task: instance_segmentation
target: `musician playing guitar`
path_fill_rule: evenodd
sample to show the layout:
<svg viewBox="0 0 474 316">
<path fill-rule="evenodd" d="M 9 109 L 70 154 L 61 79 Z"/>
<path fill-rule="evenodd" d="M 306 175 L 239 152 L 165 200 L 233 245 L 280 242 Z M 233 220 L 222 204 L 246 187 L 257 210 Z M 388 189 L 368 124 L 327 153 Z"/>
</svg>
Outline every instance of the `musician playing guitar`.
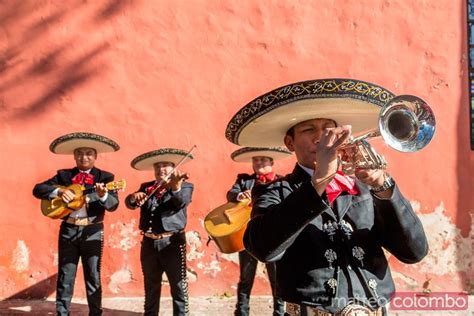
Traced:
<svg viewBox="0 0 474 316">
<path fill-rule="evenodd" d="M 173 303 L 173 315 L 189 315 L 187 275 L 186 270 L 186 240 L 184 231 L 187 220 L 187 208 L 191 201 L 193 190 L 193 184 L 184 181 L 188 178 L 188 174 L 181 172 L 175 167 L 190 160 L 194 157 L 182 150 L 167 148 L 162 148 L 136 157 L 131 163 L 132 167 L 138 170 L 154 170 L 155 180 L 141 184 L 140 188 L 135 192 L 127 196 L 125 203 L 130 210 L 140 207 L 140 222 L 139 227 L 144 237 L 142 242 L 140 259 L 144 276 L 145 294 L 144 315 L 158 315 L 160 306 L 161 287 L 163 271 L 166 274 L 170 284 Z"/>
<path fill-rule="evenodd" d="M 73 169 L 61 169 L 50 179 L 36 185 L 33 190 L 33 195 L 40 199 L 52 199 L 58 196 L 66 203 L 73 202 L 77 195 L 63 187 L 73 184 L 79 184 L 89 189 L 94 187 L 96 192 L 88 195 L 86 202 L 80 209 L 74 210 L 62 218 L 59 234 L 58 251 L 58 270 L 56 304 L 57 315 L 68 315 L 73 294 L 74 285 L 79 257 L 82 261 L 89 309 L 89 315 L 102 315 L 101 298 L 102 294 L 101 289 L 100 269 L 104 236 L 103 238 L 104 229 L 103 222 L 105 211 L 115 211 L 119 204 L 117 193 L 107 190 L 105 183 L 115 180 L 113 174 L 95 167 L 98 152 L 99 153 L 111 152 L 119 150 L 119 145 L 106 137 L 90 133 L 71 133 L 58 138 L 51 143 L 50 150 L 56 154 L 73 154 L 76 165 Z"/>
<path fill-rule="evenodd" d="M 247 199 L 251 200 L 253 186 L 264 185 L 282 176 L 273 173 L 273 168 L 274 160 L 291 156 L 292 153 L 282 148 L 267 148 L 245 147 L 232 153 L 231 158 L 237 162 L 251 162 L 254 174 L 239 174 L 233 186 L 227 193 L 227 198 L 228 202 L 239 202 Z M 234 315 L 249 315 L 249 303 L 251 290 L 254 282 L 258 261 L 245 250 L 241 250 L 239 254 L 240 273 L 239 282 L 237 288 L 237 301 Z M 272 263 L 266 265 L 267 271 L 272 289 L 273 299 L 273 315 L 284 315 L 284 308 L 283 301 L 279 298 L 275 296 L 275 265 Z"/>
</svg>

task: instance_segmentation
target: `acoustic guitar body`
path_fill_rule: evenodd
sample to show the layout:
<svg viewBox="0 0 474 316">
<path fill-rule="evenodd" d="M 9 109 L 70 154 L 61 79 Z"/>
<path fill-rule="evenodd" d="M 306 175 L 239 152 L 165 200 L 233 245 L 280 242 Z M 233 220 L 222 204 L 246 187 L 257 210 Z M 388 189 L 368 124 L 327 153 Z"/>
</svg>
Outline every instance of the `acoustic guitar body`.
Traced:
<svg viewBox="0 0 474 316">
<path fill-rule="evenodd" d="M 209 235 L 215 242 L 221 252 L 228 253 L 238 252 L 244 250 L 243 237 L 246 227 L 250 219 L 251 211 L 251 206 L 249 206 L 249 200 L 244 200 L 244 201 L 237 203 L 230 202 L 220 206 L 210 212 L 206 217 L 204 221 L 204 226 Z"/>
<path fill-rule="evenodd" d="M 50 218 L 55 219 L 59 219 L 64 217 L 68 215 L 73 211 L 81 208 L 85 203 L 85 197 L 83 194 L 84 187 L 79 184 L 73 184 L 69 186 L 66 189 L 71 190 L 75 193 L 76 197 L 74 200 L 69 203 L 65 203 L 59 196 L 51 200 L 41 200 L 41 210 L 44 215 Z M 64 189 L 67 187 L 58 187 Z"/>
</svg>

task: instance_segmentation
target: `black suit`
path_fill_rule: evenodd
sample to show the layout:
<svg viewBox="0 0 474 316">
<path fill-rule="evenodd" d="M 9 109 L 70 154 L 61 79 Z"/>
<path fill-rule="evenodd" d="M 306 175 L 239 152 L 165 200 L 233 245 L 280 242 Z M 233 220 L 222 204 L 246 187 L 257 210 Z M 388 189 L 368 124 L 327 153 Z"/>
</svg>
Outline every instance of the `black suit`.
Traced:
<svg viewBox="0 0 474 316">
<path fill-rule="evenodd" d="M 237 316 L 249 315 L 250 308 L 249 305 L 250 296 L 254 281 L 258 262 L 254 257 L 245 250 L 239 252 L 239 260 L 240 274 L 237 289 L 237 300 L 235 314 Z M 227 193 L 227 200 L 230 202 L 238 202 L 237 198 L 240 193 L 248 190 L 252 190 L 256 184 L 260 185 L 256 180 L 256 175 L 255 173 L 251 175 L 247 174 L 239 174 L 233 186 Z M 283 302 L 280 298 L 276 297 L 276 279 L 275 264 L 269 262 L 266 266 L 273 296 L 273 315 L 283 315 L 284 311 L 283 312 L 284 307 Z M 277 177 L 281 177 L 278 174 Z"/>
<path fill-rule="evenodd" d="M 340 310 L 342 302 L 355 298 L 365 305 L 376 308 L 387 302 L 394 291 L 394 284 L 382 248 L 386 249 L 404 263 L 414 263 L 419 261 L 427 254 L 428 246 L 422 225 L 408 202 L 395 185 L 391 199 L 380 199 L 374 196 L 367 186 L 356 180 L 359 195 L 343 194 L 337 198 L 333 207 L 329 206 L 324 194 L 321 198 L 312 186 L 309 174 L 297 165 L 292 173 L 256 193 L 251 221 L 248 225 L 244 238 L 245 248 L 260 260 L 267 262 L 276 261 L 277 269 L 278 294 L 286 301 L 318 307 L 333 312 Z"/>
<path fill-rule="evenodd" d="M 86 207 L 88 217 L 92 224 L 85 226 L 78 226 L 64 222 L 69 216 L 64 217 L 60 229 L 58 247 L 58 272 L 56 306 L 58 315 L 68 315 L 73 292 L 78 261 L 81 257 L 83 268 L 90 315 L 98 315 L 102 314 L 101 301 L 102 293 L 100 275 L 100 271 L 103 243 L 103 222 L 105 211 L 113 211 L 117 209 L 119 203 L 116 192 L 108 192 L 107 198 L 104 202 L 100 201 L 97 193 L 90 194 L 90 200 Z M 78 168 L 59 170 L 55 176 L 48 180 L 35 186 L 32 194 L 39 199 L 47 199 L 57 186 L 67 186 L 72 184 L 72 178 L 79 173 Z M 114 175 L 108 172 L 93 167 L 89 173 L 94 176 L 94 183 L 107 183 L 114 180 Z M 93 185 L 85 185 L 87 189 Z"/>
<path fill-rule="evenodd" d="M 172 232 L 171 236 L 156 240 L 144 236 L 141 248 L 141 261 L 145 285 L 145 315 L 158 315 L 160 304 L 161 286 L 163 271 L 167 276 L 170 284 L 173 301 L 173 315 L 185 315 L 189 314 L 188 295 L 188 288 L 186 274 L 186 242 L 184 230 L 187 220 L 187 206 L 191 203 L 193 190 L 192 183 L 183 182 L 181 190 L 175 193 L 168 189 L 161 197 L 152 196 L 140 209 L 140 222 L 139 227 L 142 232 L 150 232 L 157 234 Z M 141 185 L 138 191 L 146 193 L 146 189 L 154 184 L 154 180 Z M 128 195 L 125 201 L 128 208 L 133 209 L 137 206 Z"/>
</svg>

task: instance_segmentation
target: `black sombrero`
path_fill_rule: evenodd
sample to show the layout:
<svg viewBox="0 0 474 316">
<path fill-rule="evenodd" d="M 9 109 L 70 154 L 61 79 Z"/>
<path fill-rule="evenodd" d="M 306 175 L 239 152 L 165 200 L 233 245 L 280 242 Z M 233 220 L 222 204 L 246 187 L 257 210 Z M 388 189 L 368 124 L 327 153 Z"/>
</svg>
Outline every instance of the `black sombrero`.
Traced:
<svg viewBox="0 0 474 316">
<path fill-rule="evenodd" d="M 162 149 L 151 151 L 138 156 L 132 160 L 131 164 L 132 168 L 139 170 L 148 170 L 153 169 L 154 164 L 161 162 L 170 162 L 176 165 L 189 153 L 183 150 L 171 148 L 162 148 Z M 185 163 L 194 158 L 190 153 L 187 159 L 182 162 Z"/>
<path fill-rule="evenodd" d="M 237 162 L 251 162 L 253 157 L 258 157 L 256 156 L 265 157 L 269 157 L 275 160 L 283 159 L 291 156 L 292 152 L 284 148 L 280 147 L 244 147 L 234 151 L 231 155 L 231 159 Z"/>
<path fill-rule="evenodd" d="M 375 84 L 351 79 L 320 79 L 294 83 L 273 90 L 253 100 L 237 112 L 228 124 L 226 130 L 226 138 L 237 145 L 246 146 L 269 147 L 282 146 L 284 137 L 288 129 L 299 123 L 310 119 L 321 118 L 327 118 L 335 120 L 338 125 L 352 125 L 352 133 L 356 134 L 378 127 L 379 109 L 394 97 L 393 93 Z"/>
<path fill-rule="evenodd" d="M 99 153 L 111 152 L 118 151 L 120 147 L 116 142 L 106 137 L 96 134 L 85 132 L 76 132 L 67 134 L 56 139 L 51 143 L 49 147 L 50 151 L 56 154 L 73 154 L 74 150 L 78 148 L 93 148 Z"/>
</svg>

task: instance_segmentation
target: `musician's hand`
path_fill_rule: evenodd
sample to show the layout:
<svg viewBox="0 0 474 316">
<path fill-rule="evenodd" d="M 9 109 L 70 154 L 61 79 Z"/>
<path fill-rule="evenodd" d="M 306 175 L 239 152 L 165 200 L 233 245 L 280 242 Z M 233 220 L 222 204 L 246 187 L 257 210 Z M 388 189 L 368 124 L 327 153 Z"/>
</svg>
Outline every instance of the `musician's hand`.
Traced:
<svg viewBox="0 0 474 316">
<path fill-rule="evenodd" d="M 136 192 L 131 195 L 132 202 L 136 204 L 139 207 L 143 205 L 145 201 L 146 195 L 144 192 Z"/>
<path fill-rule="evenodd" d="M 247 190 L 245 191 L 244 191 L 239 194 L 240 200 L 248 199 L 251 200 L 251 190 Z"/>
<path fill-rule="evenodd" d="M 373 187 L 377 187 L 382 186 L 386 178 L 385 172 L 384 171 L 379 169 L 375 170 L 361 169 L 356 169 L 354 175 L 362 182 L 368 185 Z"/>
<path fill-rule="evenodd" d="M 316 146 L 316 152 L 315 171 L 311 180 L 315 189 L 320 196 L 323 193 L 327 185 L 332 179 L 337 171 L 339 166 L 338 157 L 338 150 L 342 147 L 349 137 L 351 133 L 351 125 L 344 125 L 346 126 L 325 129 L 325 130 Z"/>
<path fill-rule="evenodd" d="M 60 188 L 58 191 L 58 196 L 62 198 L 62 200 L 66 203 L 68 203 L 74 200 L 76 196 L 74 192 L 70 190 L 66 189 L 64 189 Z"/>
<path fill-rule="evenodd" d="M 95 189 L 99 197 L 102 198 L 108 190 L 104 183 L 96 183 L 95 185 Z"/>
<path fill-rule="evenodd" d="M 179 191 L 181 188 L 183 181 L 189 178 L 189 174 L 185 173 L 180 172 L 182 171 L 176 170 L 169 176 L 168 187 L 173 191 Z"/>
</svg>

